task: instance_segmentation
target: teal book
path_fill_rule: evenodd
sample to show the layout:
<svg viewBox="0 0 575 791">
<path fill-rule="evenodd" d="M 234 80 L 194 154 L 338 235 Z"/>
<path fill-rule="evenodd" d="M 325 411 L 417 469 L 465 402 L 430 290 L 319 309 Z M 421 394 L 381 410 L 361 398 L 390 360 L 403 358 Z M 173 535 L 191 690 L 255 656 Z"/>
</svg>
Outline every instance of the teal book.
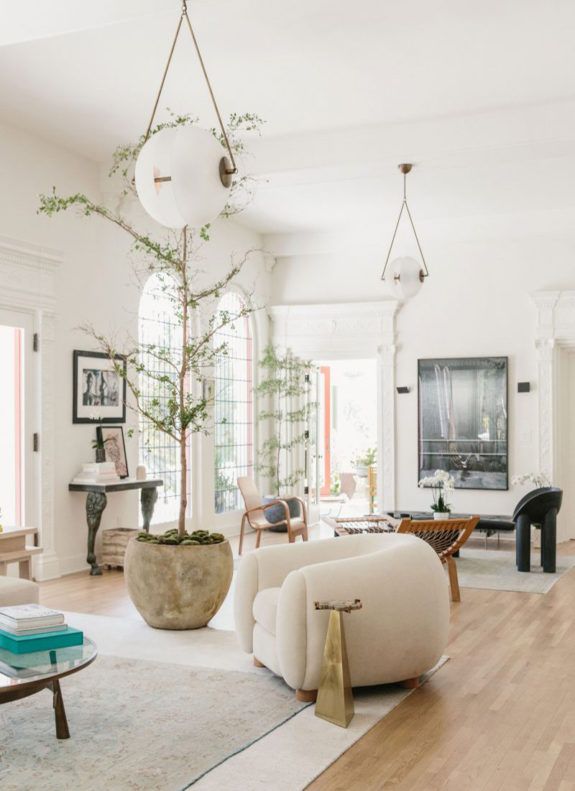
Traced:
<svg viewBox="0 0 575 791">
<path fill-rule="evenodd" d="M 15 635 L 4 631 L 0 629 L 0 648 L 15 654 L 21 654 L 42 651 L 47 651 L 83 644 L 83 632 L 68 626 L 65 631 L 40 633 L 28 635 Z"/>
</svg>

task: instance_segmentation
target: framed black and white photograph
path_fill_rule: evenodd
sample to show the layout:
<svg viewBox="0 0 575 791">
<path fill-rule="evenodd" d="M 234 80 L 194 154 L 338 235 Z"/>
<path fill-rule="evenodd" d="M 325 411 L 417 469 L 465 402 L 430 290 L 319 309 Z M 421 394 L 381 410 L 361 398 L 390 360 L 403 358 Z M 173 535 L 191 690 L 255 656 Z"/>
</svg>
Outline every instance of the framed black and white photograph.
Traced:
<svg viewBox="0 0 575 791">
<path fill-rule="evenodd" d="M 418 391 L 419 427 L 418 440 L 419 480 L 434 474 L 436 470 L 446 470 L 453 476 L 456 488 L 499 490 L 508 490 L 508 359 L 504 357 L 473 357 L 469 358 L 418 359 Z"/>
<path fill-rule="evenodd" d="M 105 455 L 105 461 L 115 463 L 116 472 L 120 478 L 127 478 L 129 474 L 123 430 L 122 426 L 97 426 L 97 437 L 101 444 L 103 444 Z"/>
<path fill-rule="evenodd" d="M 74 350 L 73 355 L 73 423 L 123 423 L 126 419 L 126 381 L 115 368 L 113 363 L 105 353 Z M 126 359 L 121 355 L 117 355 L 116 359 L 126 371 Z"/>
</svg>

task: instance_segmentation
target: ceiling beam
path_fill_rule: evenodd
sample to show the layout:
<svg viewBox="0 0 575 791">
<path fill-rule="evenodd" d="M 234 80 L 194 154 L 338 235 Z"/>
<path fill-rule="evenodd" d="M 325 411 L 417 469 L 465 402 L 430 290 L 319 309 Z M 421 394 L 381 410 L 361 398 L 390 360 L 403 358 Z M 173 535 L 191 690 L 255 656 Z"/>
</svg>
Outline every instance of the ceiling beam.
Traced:
<svg viewBox="0 0 575 791">
<path fill-rule="evenodd" d="M 471 115 L 424 120 L 401 124 L 376 125 L 325 130 L 286 136 L 266 137 L 248 141 L 250 156 L 245 165 L 252 175 L 261 179 L 259 189 L 273 187 L 371 177 L 388 172 L 400 162 L 413 162 L 428 169 L 458 169 L 476 166 L 486 167 L 571 156 L 575 153 L 575 142 L 572 131 L 575 127 L 575 101 L 503 109 Z"/>
<path fill-rule="evenodd" d="M 31 41 L 54 37 L 126 22 L 153 15 L 165 15 L 169 13 L 176 18 L 178 5 L 167 4 L 164 0 L 95 0 L 91 2 L 76 0 L 26 0 L 20 3 L 13 0 L 0 0 L 0 46 L 16 45 Z"/>
</svg>

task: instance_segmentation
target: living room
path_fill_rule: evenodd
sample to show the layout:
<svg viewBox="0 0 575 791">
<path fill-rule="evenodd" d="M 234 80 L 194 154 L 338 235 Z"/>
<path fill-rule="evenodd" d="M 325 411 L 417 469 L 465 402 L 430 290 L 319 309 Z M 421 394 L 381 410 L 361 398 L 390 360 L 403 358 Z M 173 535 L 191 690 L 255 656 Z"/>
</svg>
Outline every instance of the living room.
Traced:
<svg viewBox="0 0 575 791">
<path fill-rule="evenodd" d="M 3 454 L 0 496 L 0 719 L 6 737 L 0 756 L 2 789 L 223 789 L 568 789 L 575 786 L 570 670 L 574 576 L 575 304 L 574 251 L 575 97 L 572 74 L 575 8 L 564 0 L 473 5 L 310 2 L 118 0 L 89 6 L 65 0 L 0 5 L 0 169 L 0 351 L 5 377 L 0 407 Z"/>
</svg>

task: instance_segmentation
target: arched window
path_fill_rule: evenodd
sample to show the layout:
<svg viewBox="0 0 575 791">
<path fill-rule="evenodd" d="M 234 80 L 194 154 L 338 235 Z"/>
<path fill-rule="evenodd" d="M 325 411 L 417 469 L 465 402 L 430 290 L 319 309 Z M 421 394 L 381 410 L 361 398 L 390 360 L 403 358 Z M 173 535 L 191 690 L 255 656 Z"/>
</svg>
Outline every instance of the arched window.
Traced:
<svg viewBox="0 0 575 791">
<path fill-rule="evenodd" d="M 221 513 L 241 508 L 236 481 L 238 476 L 253 475 L 253 376 L 252 337 L 249 317 L 239 315 L 244 307 L 243 300 L 236 294 L 231 292 L 222 296 L 218 309 L 231 317 L 240 316 L 217 332 L 214 338 L 214 347 L 225 345 L 225 352 L 217 356 L 215 364 L 215 403 L 214 407 L 215 427 L 215 512 Z"/>
<path fill-rule="evenodd" d="M 141 345 L 155 348 L 141 354 L 141 361 L 145 369 L 159 375 L 173 375 L 173 370 L 167 362 L 158 359 L 165 351 L 176 360 L 181 352 L 181 328 L 174 316 L 175 312 L 174 305 L 170 297 L 174 287 L 172 278 L 161 273 L 155 273 L 149 277 L 144 287 L 139 306 L 139 339 Z M 179 511 L 180 480 L 179 444 L 156 428 L 150 420 L 140 416 L 139 429 L 140 442 L 139 447 L 140 463 L 146 466 L 149 478 L 162 478 L 164 485 L 155 507 L 153 522 L 157 524 L 177 520 Z M 168 399 L 168 391 L 166 386 L 141 373 L 140 378 L 141 401 L 157 399 L 161 402 Z M 192 502 L 188 491 L 188 503 Z"/>
</svg>

